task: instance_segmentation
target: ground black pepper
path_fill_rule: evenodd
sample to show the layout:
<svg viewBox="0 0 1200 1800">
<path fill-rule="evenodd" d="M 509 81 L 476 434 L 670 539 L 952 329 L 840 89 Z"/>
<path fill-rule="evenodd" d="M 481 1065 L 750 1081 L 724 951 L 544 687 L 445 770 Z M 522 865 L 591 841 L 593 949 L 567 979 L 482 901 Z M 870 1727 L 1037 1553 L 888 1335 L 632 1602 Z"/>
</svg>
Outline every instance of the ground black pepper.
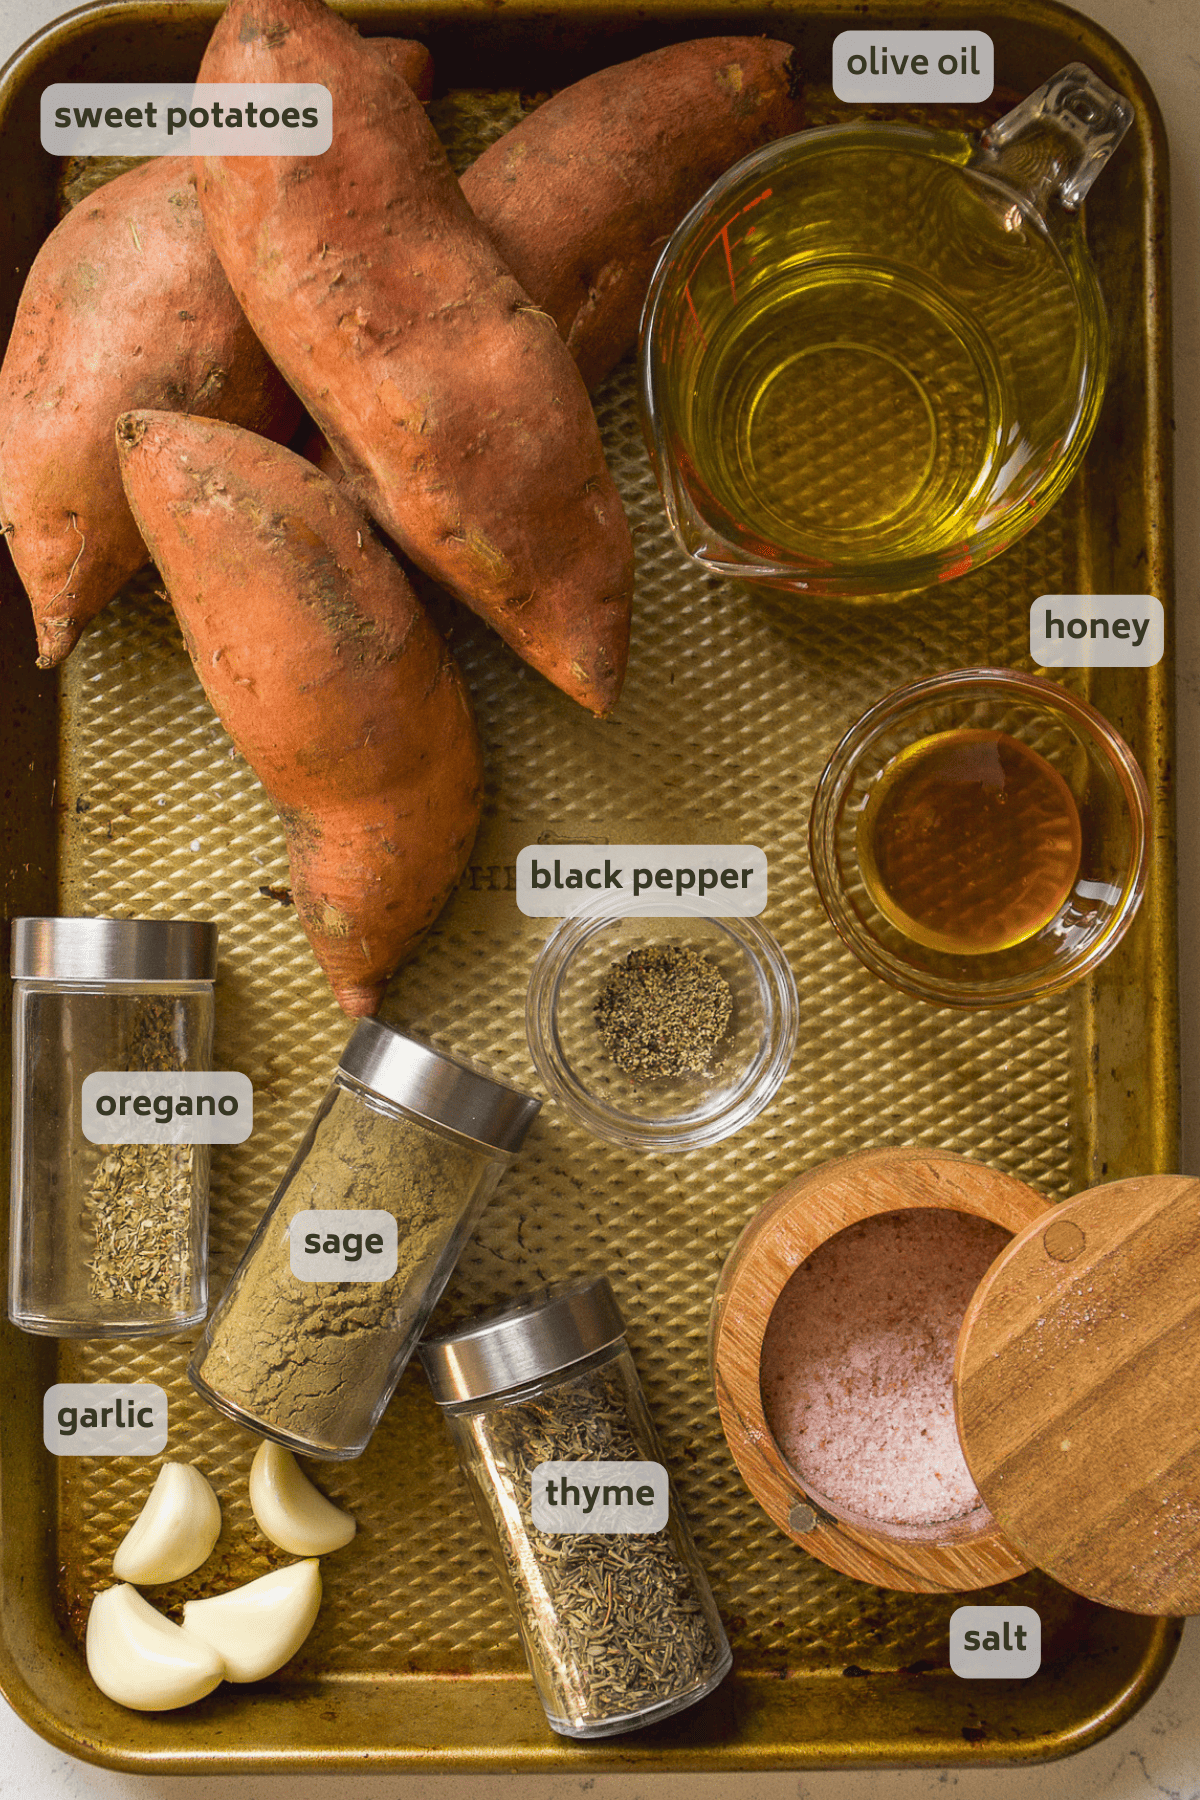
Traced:
<svg viewBox="0 0 1200 1800">
<path fill-rule="evenodd" d="M 595 1003 L 594 1016 L 603 1044 L 617 1067 L 630 1076 L 669 1077 L 687 1073 L 709 1073 L 718 1066 L 733 1012 L 732 992 L 716 964 L 691 946 L 654 943 L 635 950 L 611 970 Z"/>
</svg>

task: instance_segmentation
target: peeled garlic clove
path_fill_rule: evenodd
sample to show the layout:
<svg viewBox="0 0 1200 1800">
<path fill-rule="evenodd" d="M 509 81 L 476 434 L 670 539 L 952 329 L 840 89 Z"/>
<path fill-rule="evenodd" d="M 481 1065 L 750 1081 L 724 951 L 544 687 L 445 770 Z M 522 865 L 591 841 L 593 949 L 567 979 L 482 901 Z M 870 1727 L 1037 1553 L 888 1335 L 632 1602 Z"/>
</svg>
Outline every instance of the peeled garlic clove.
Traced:
<svg viewBox="0 0 1200 1800">
<path fill-rule="evenodd" d="M 211 1487 L 199 1470 L 186 1464 L 168 1462 L 164 1464 L 143 1509 L 114 1555 L 113 1572 L 123 1581 L 145 1585 L 169 1582 L 190 1573 L 205 1561 L 215 1545 L 221 1526 L 220 1506 Z"/>
<path fill-rule="evenodd" d="M 250 1499 L 254 1516 L 265 1536 L 285 1550 L 299 1556 L 322 1556 L 348 1545 L 357 1531 L 354 1519 L 323 1496 L 303 1474 L 291 1452 L 269 1440 L 264 1440 L 256 1453 L 250 1475 Z"/>
<path fill-rule="evenodd" d="M 273 1673 L 294 1655 L 315 1623 L 323 1590 L 317 1560 L 310 1559 L 274 1572 L 220 1596 L 188 1602 L 184 1608 L 184 1630 L 203 1640 L 221 1660 L 228 1680 L 235 1682 L 251 1682 Z"/>
<path fill-rule="evenodd" d="M 164 1710 L 190 1704 L 211 1692 L 225 1676 L 223 1659 L 208 1643 L 192 1635 L 163 1616 L 130 1585 L 121 1585 L 101 1592 L 93 1602 L 86 1631 L 86 1660 L 94 1682 L 107 1696 L 126 1707 L 141 1711 Z"/>
</svg>

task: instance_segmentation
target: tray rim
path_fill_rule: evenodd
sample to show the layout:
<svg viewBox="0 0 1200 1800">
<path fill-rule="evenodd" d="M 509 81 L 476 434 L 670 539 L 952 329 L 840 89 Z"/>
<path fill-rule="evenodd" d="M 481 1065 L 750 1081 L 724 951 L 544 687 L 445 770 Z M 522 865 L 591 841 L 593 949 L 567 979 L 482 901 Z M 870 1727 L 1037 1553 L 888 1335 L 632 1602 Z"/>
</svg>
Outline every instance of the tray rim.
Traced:
<svg viewBox="0 0 1200 1800">
<path fill-rule="evenodd" d="M 14 1589 L 6 1560 L 0 1568 L 0 1693 L 25 1721 L 55 1747 L 99 1766 L 138 1773 L 238 1773 L 500 1769 L 512 1772 L 639 1769 L 706 1770 L 899 1766 L 991 1766 L 1047 1761 L 1074 1753 L 1116 1728 L 1144 1703 L 1168 1669 L 1182 1632 L 1178 1619 L 1140 1620 L 1147 1629 L 1143 1661 L 1119 1693 L 1071 1729 L 1003 1747 L 927 1737 L 916 1756 L 904 1756 L 901 1742 L 824 1740 L 786 1745 L 725 1741 L 659 1748 L 656 1732 L 631 1737 L 613 1745 L 586 1746 L 550 1738 L 510 1744 L 357 1748 L 318 1745 L 193 1753 L 172 1748 L 135 1749 L 66 1724 L 45 1703 L 13 1651 L 7 1627 Z M 1143 132 L 1149 218 L 1142 219 L 1149 283 L 1145 346 L 1150 390 L 1145 448 L 1149 588 L 1168 603 L 1168 653 L 1161 668 L 1173 672 L 1169 419 L 1170 349 L 1165 131 L 1154 93 L 1119 41 L 1096 22 L 1053 0 L 1016 0 L 969 9 L 963 0 L 879 0 L 885 28 L 971 21 L 975 29 L 1053 27 L 1121 73 Z M 31 35 L 0 69 L 0 131 L 21 85 L 34 78 L 44 56 L 97 30 L 220 17 L 222 0 L 89 0 Z M 519 16 L 531 20 L 567 17 L 584 25 L 622 20 L 631 30 L 648 24 L 667 38 L 739 28 L 736 13 L 761 10 L 752 0 L 657 0 L 652 8 L 584 0 L 520 0 Z M 1177 1004 L 1173 981 L 1148 995 L 1154 1041 L 1164 1053 L 1147 1073 L 1152 1110 L 1151 1132 L 1156 1168 L 1172 1167 L 1178 1144 Z M 1157 846 L 1170 877 L 1153 883 L 1139 925 L 1169 949 L 1174 977 L 1175 910 L 1173 801 L 1167 768 L 1147 772 L 1156 790 Z M 735 1671 L 722 1688 L 727 1707 L 736 1693 L 747 1703 L 737 1711 L 773 1710 L 785 1683 L 763 1673 Z M 815 15 L 850 26 L 863 20 L 856 0 L 791 0 L 774 21 L 785 36 L 790 21 Z M 459 27 L 497 17 L 491 0 L 418 0 L 415 10 Z M 405 8 L 391 0 L 340 0 L 337 8 L 369 31 L 405 25 Z M 1169 752 L 1174 731 L 1171 681 L 1161 676 L 1151 683 L 1146 708 Z M 382 1687 L 444 1689 L 447 1675 L 386 1677 Z M 303 1684 L 322 1694 L 362 1679 L 353 1674 Z M 527 1680 L 523 1673 L 473 1677 L 489 1687 Z M 0 1488 L 4 1503 L 32 1472 L 20 1471 Z M 295 1687 L 277 1703 L 291 1708 L 299 1696 Z M 57 1647 L 76 1668 L 78 1660 L 65 1644 Z"/>
</svg>

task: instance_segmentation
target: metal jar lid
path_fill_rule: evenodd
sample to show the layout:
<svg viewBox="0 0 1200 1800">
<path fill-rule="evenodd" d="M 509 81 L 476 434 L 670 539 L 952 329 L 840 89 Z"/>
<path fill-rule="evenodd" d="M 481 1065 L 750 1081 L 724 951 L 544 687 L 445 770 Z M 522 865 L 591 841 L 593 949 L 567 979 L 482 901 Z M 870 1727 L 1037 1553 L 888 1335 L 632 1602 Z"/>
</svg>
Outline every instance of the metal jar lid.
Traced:
<svg viewBox="0 0 1200 1800">
<path fill-rule="evenodd" d="M 47 981 L 143 982 L 214 981 L 217 972 L 218 926 L 207 921 L 122 919 L 93 917 L 23 917 L 13 920 L 11 951 L 12 978 Z"/>
<path fill-rule="evenodd" d="M 452 1057 L 375 1019 L 360 1020 L 340 1058 L 338 1069 L 374 1093 L 413 1114 L 499 1152 L 516 1153 L 541 1105 L 540 1099 L 493 1079 L 467 1062 Z"/>
<path fill-rule="evenodd" d="M 556 1373 L 624 1338 L 624 1322 L 607 1277 L 585 1277 L 542 1287 L 480 1315 L 467 1326 L 420 1343 L 419 1353 L 438 1404 L 451 1407 L 520 1387 Z"/>
</svg>

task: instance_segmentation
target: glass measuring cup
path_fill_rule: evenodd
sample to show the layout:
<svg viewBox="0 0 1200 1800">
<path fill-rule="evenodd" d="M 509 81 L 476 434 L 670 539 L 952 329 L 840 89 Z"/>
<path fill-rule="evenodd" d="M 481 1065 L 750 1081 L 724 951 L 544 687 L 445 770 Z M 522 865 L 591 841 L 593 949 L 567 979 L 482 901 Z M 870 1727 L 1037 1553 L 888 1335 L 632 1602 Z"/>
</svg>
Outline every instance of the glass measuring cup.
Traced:
<svg viewBox="0 0 1200 1800">
<path fill-rule="evenodd" d="M 1028 530 L 1061 495 L 1079 464 L 1097 419 L 1108 369 L 1105 311 L 1076 209 L 1132 120 L 1132 108 L 1083 65 L 1072 63 L 991 128 L 977 146 L 960 132 L 866 122 L 818 128 L 781 140 L 737 164 L 700 201 L 671 238 L 654 275 L 643 318 L 641 354 L 643 413 L 648 446 L 673 528 L 687 552 L 713 571 L 817 595 L 863 596 L 920 589 L 987 561 Z"/>
</svg>

